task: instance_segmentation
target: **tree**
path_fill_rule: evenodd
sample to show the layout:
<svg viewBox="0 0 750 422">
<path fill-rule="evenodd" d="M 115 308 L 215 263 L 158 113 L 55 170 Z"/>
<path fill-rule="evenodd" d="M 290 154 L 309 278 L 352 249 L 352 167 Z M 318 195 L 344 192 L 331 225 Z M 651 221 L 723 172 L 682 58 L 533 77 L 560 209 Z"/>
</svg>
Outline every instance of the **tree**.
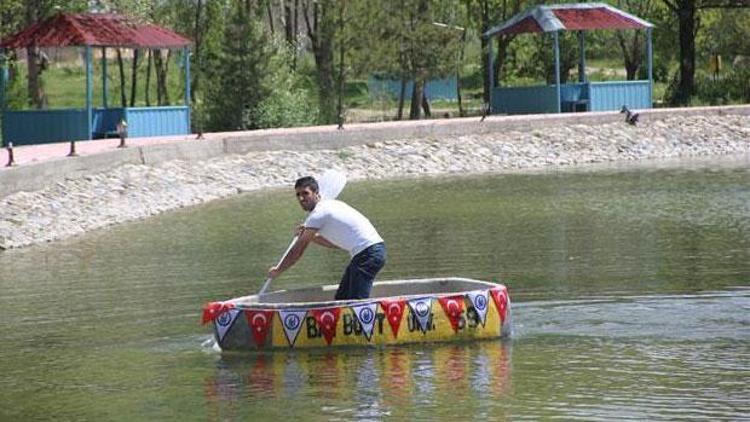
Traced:
<svg viewBox="0 0 750 422">
<path fill-rule="evenodd" d="M 676 89 L 672 98 L 668 99 L 672 104 L 687 104 L 689 100 L 695 93 L 696 47 L 695 41 L 700 24 L 700 10 L 714 8 L 745 8 L 750 7 L 750 0 L 662 0 L 667 6 L 678 18 L 680 51 L 679 74 Z"/>
<path fill-rule="evenodd" d="M 245 130 L 258 128 L 249 117 L 254 107 L 269 95 L 269 88 L 266 82 L 266 71 L 270 66 L 271 53 L 267 36 L 263 31 L 255 10 L 247 2 L 237 0 L 233 6 L 232 14 L 226 23 L 222 47 L 211 66 L 214 70 L 213 76 L 218 81 L 207 96 L 209 117 L 207 124 L 209 130 Z"/>
<path fill-rule="evenodd" d="M 334 0 L 303 0 L 303 16 L 316 66 L 316 73 L 318 88 L 318 103 L 321 123 L 328 124 L 333 123 L 337 120 L 335 103 L 334 78 L 334 39 L 337 25 L 336 21 L 337 15 L 336 7 L 344 7 Z"/>
<path fill-rule="evenodd" d="M 644 40 L 643 31 L 639 30 L 630 31 L 616 30 L 615 34 L 622 52 L 626 73 L 626 80 L 635 80 L 643 63 L 643 52 Z M 652 15 L 654 7 L 654 3 L 650 0 L 618 0 L 616 5 L 620 8 L 640 17 L 646 17 Z"/>
</svg>

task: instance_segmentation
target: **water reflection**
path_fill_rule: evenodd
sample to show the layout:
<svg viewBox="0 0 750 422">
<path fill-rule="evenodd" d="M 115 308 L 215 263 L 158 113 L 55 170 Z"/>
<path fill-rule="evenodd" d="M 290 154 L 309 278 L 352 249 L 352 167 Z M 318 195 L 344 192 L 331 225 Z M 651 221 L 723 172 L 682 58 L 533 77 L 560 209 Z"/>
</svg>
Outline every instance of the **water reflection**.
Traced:
<svg viewBox="0 0 750 422">
<path fill-rule="evenodd" d="M 235 412 L 238 402 L 253 402 L 259 405 L 283 402 L 285 407 L 282 413 L 297 414 L 302 411 L 359 419 L 378 418 L 383 416 L 406 417 L 417 409 L 437 409 L 451 403 L 506 395 L 510 380 L 510 361 L 512 342 L 486 341 L 470 344 L 458 344 L 411 347 L 392 347 L 380 349 L 345 349 L 238 354 L 223 354 L 218 357 L 214 374 L 205 381 L 206 401 L 224 418 L 234 418 L 242 415 Z"/>
</svg>

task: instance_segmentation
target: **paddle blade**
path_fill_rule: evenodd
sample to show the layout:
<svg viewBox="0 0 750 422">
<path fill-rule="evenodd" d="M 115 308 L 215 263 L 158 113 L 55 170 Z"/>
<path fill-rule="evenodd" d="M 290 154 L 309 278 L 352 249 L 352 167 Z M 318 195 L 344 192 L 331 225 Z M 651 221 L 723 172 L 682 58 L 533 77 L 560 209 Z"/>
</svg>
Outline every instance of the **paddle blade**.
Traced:
<svg viewBox="0 0 750 422">
<path fill-rule="evenodd" d="M 336 199 L 345 186 L 347 181 L 345 175 L 337 170 L 329 169 L 323 175 L 318 178 L 319 192 L 321 196 L 321 199 Z"/>
</svg>

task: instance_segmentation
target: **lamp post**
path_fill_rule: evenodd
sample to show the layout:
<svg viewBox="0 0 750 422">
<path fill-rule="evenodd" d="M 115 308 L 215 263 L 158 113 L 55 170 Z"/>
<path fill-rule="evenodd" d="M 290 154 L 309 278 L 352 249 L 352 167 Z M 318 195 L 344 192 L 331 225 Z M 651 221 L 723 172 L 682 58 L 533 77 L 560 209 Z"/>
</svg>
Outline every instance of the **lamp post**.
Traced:
<svg viewBox="0 0 750 422">
<path fill-rule="evenodd" d="M 118 148 L 126 148 L 125 139 L 127 136 L 127 123 L 124 118 L 121 118 L 116 127 L 117 133 L 120 139 L 120 144 L 119 142 Z"/>
</svg>

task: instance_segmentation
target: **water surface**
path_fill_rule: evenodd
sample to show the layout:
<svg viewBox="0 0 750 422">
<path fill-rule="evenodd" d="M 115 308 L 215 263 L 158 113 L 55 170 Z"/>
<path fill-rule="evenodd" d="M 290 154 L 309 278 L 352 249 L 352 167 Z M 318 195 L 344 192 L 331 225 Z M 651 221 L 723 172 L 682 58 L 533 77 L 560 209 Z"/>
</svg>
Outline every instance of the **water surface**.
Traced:
<svg viewBox="0 0 750 422">
<path fill-rule="evenodd" d="M 698 418 L 743 419 L 750 413 L 750 165 L 745 161 L 524 174 L 350 183 L 340 196 L 370 217 L 388 243 L 389 261 L 380 278 L 459 276 L 506 282 L 514 301 L 515 338 L 511 341 L 429 346 L 233 354 L 220 355 L 201 346 L 210 331 L 198 323 L 202 303 L 257 292 L 267 271 L 288 244 L 295 226 L 304 218 L 289 189 L 255 193 L 183 210 L 64 241 L 0 254 L 0 375 L 0 420 L 246 420 L 253 418 L 304 417 L 311 420 L 476 418 L 511 419 L 661 420 Z M 346 262 L 346 255 L 312 248 L 298 265 L 274 282 L 274 287 L 285 288 L 336 282 Z"/>
</svg>

